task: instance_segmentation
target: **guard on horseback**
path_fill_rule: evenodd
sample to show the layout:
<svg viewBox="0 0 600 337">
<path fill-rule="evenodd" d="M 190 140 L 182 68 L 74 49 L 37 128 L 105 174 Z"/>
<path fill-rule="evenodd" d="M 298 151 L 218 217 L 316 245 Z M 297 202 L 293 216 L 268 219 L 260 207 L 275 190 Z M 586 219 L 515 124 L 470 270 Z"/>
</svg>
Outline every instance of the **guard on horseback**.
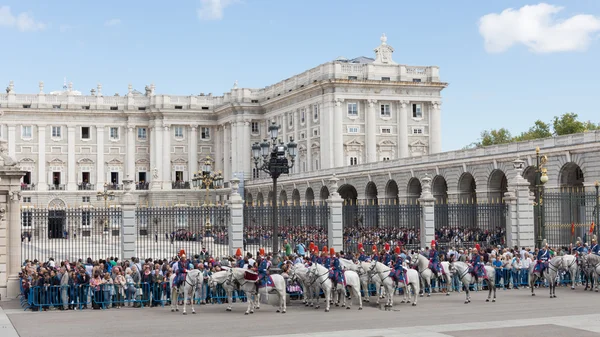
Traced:
<svg viewBox="0 0 600 337">
<path fill-rule="evenodd" d="M 403 266 L 403 261 L 404 263 L 402 256 L 400 255 L 401 251 L 399 246 L 396 246 L 395 251 L 395 263 L 393 269 L 391 273 L 392 279 L 397 283 L 406 283 L 405 274 Z"/>
<path fill-rule="evenodd" d="M 257 288 L 262 284 L 266 284 L 268 280 L 268 274 L 269 262 L 265 257 L 264 248 L 260 248 L 259 253 L 260 251 L 258 270 L 258 281 L 256 282 Z"/>
<path fill-rule="evenodd" d="M 331 265 L 331 257 L 327 256 L 327 248 L 328 247 L 324 246 L 321 258 L 321 263 L 325 268 L 330 269 Z"/>
<path fill-rule="evenodd" d="M 332 271 L 330 275 L 331 280 L 332 278 L 334 289 L 337 287 L 337 284 L 344 284 L 344 275 L 339 259 L 339 254 L 336 255 L 335 252 L 334 248 L 331 248 L 332 262 Z"/>
<path fill-rule="evenodd" d="M 436 277 L 438 277 L 443 273 L 439 259 L 439 254 L 436 248 L 437 247 L 436 242 L 435 240 L 432 240 L 431 244 L 431 248 L 429 251 L 429 267 L 435 276 Z"/>
<path fill-rule="evenodd" d="M 592 253 L 596 255 L 600 255 L 600 245 L 598 245 L 597 240 L 597 238 L 595 234 L 594 233 L 592 240 L 592 246 L 590 250 L 591 252 Z"/>
<path fill-rule="evenodd" d="M 368 257 L 369 258 L 365 253 L 362 242 L 358 244 L 359 255 L 358 260 L 361 262 L 367 261 Z"/>
<path fill-rule="evenodd" d="M 577 239 L 576 245 L 578 246 L 574 249 L 580 254 L 582 254 L 586 253 L 585 248 L 582 244 L 582 240 L 579 236 Z"/>
<path fill-rule="evenodd" d="M 177 264 L 176 277 L 174 281 L 174 286 L 176 287 L 180 287 L 181 285 L 185 280 L 189 263 L 186 258 L 185 251 L 182 249 L 179 253 L 180 258 Z"/>
<path fill-rule="evenodd" d="M 372 253 L 371 260 L 378 261 L 379 261 L 379 257 L 378 250 L 376 245 L 373 245 L 372 248 Z"/>
<path fill-rule="evenodd" d="M 385 243 L 384 250 L 384 254 L 382 263 L 387 266 L 391 266 L 392 260 L 392 256 L 390 253 L 390 247 L 389 243 Z"/>
<path fill-rule="evenodd" d="M 478 279 L 487 279 L 487 275 L 485 270 L 485 266 L 483 262 L 483 259 L 480 253 L 480 248 L 479 244 L 476 244 L 476 246 L 472 251 L 472 260 L 471 258 L 472 266 L 472 274 Z"/>
<path fill-rule="evenodd" d="M 539 275 L 542 275 L 544 270 L 548 267 L 548 262 L 550 259 L 550 253 L 546 239 L 544 239 L 542 244 L 542 248 L 538 251 L 536 262 L 536 264 L 534 268 L 534 273 L 539 273 Z"/>
</svg>

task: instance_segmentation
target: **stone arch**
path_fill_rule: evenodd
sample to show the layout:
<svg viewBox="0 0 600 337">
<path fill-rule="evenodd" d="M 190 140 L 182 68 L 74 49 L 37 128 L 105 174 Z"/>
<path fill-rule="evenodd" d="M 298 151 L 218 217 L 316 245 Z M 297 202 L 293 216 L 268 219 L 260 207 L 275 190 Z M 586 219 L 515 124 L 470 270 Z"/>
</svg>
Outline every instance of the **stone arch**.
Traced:
<svg viewBox="0 0 600 337">
<path fill-rule="evenodd" d="M 583 171 L 579 165 L 573 162 L 569 162 L 564 164 L 560 170 L 559 175 L 559 187 L 583 187 L 584 181 L 584 175 Z"/>
<path fill-rule="evenodd" d="M 305 192 L 305 200 L 308 205 L 312 205 L 314 202 L 314 192 L 312 188 L 310 187 L 308 187 Z"/>
<path fill-rule="evenodd" d="M 385 189 L 385 196 L 386 200 L 394 202 L 398 202 L 398 195 L 399 191 L 398 186 L 395 180 L 392 179 L 387 182 Z"/>
<path fill-rule="evenodd" d="M 264 204 L 264 198 L 262 192 L 259 192 L 257 195 L 257 205 L 259 206 L 263 206 Z"/>
<path fill-rule="evenodd" d="M 377 203 L 378 195 L 377 187 L 375 183 L 372 181 L 371 181 L 367 183 L 365 190 L 365 195 L 366 199 L 371 200 L 375 200 L 375 204 Z"/>
<path fill-rule="evenodd" d="M 496 203 L 501 203 L 503 199 L 504 195 L 508 190 L 508 181 L 506 175 L 503 171 L 499 169 L 494 169 L 490 174 L 488 180 L 488 201 Z"/>
<path fill-rule="evenodd" d="M 418 199 L 419 199 L 421 195 L 422 189 L 421 183 L 419 179 L 415 177 L 414 177 L 409 180 L 409 181 L 407 185 L 407 201 L 410 203 L 416 203 Z"/>
<path fill-rule="evenodd" d="M 356 189 L 353 185 L 348 184 L 344 184 L 338 188 L 338 193 L 340 194 L 341 198 L 347 201 L 351 201 L 355 202 L 356 201 L 358 197 L 358 193 Z"/>
<path fill-rule="evenodd" d="M 436 175 L 433 179 L 432 182 L 432 193 L 434 197 L 438 203 L 447 203 L 448 199 L 448 191 L 447 182 L 444 176 L 440 175 Z"/>
<path fill-rule="evenodd" d="M 273 195 L 274 195 L 273 191 L 269 191 L 268 196 L 267 204 L 270 206 L 272 206 L 273 202 Z"/>
<path fill-rule="evenodd" d="M 253 198 L 252 193 L 251 193 L 247 190 L 245 190 L 244 197 L 245 203 L 248 205 L 252 205 L 253 201 Z"/>
<path fill-rule="evenodd" d="M 55 198 L 51 200 L 50 201 L 48 204 L 48 208 L 53 209 L 62 209 L 66 208 L 66 202 L 63 200 L 59 198 Z"/>
<path fill-rule="evenodd" d="M 323 201 L 328 199 L 330 194 L 329 190 L 327 186 L 322 186 L 320 190 L 320 200 Z M 338 191 L 339 193 L 339 190 Z"/>
<path fill-rule="evenodd" d="M 279 205 L 287 205 L 288 203 L 287 196 L 287 192 L 284 190 L 283 189 L 280 193 L 279 199 L 278 201 Z"/>
<path fill-rule="evenodd" d="M 294 189 L 292 193 L 292 205 L 296 206 L 299 205 L 300 205 L 301 198 L 300 193 L 298 189 Z"/>
<path fill-rule="evenodd" d="M 536 177 L 536 170 L 535 166 L 529 166 L 524 169 L 524 170 L 521 176 L 529 182 L 530 191 L 534 192 L 535 191 Z"/>
<path fill-rule="evenodd" d="M 458 201 L 461 203 L 477 203 L 476 188 L 476 183 L 474 178 L 472 174 L 468 172 L 464 172 L 460 177 L 458 183 Z"/>
</svg>

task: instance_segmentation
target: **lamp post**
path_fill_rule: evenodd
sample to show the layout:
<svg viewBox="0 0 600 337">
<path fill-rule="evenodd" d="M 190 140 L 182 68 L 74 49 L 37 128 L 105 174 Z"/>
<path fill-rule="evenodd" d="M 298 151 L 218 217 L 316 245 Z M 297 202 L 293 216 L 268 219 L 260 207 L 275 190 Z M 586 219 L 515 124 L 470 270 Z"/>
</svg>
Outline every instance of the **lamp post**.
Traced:
<svg viewBox="0 0 600 337">
<path fill-rule="evenodd" d="M 104 191 L 102 192 L 97 192 L 97 200 L 100 201 L 104 200 L 104 204 L 105 212 L 108 212 L 107 207 L 108 209 L 108 200 L 112 200 L 111 201 L 115 199 L 115 193 L 112 191 L 107 190 L 109 186 L 106 182 L 103 187 L 104 187 Z M 103 230 L 107 230 L 107 219 L 108 218 L 104 217 L 103 222 Z"/>
<path fill-rule="evenodd" d="M 598 228 L 600 221 L 600 195 L 599 191 L 600 187 L 600 182 L 596 180 L 594 184 L 595 188 L 595 195 L 596 203 L 594 212 L 595 216 L 595 225 L 596 229 L 595 230 L 597 234 L 600 230 Z"/>
<path fill-rule="evenodd" d="M 537 212 L 537 222 L 536 220 L 537 230 L 536 247 L 541 249 L 542 240 L 545 236 L 545 228 L 543 212 L 543 200 L 544 184 L 548 181 L 547 170 L 544 166 L 547 162 L 547 157 L 544 155 L 540 155 L 540 148 L 536 146 L 536 169 L 535 184 L 536 188 L 535 199 L 535 205 Z"/>
<path fill-rule="evenodd" d="M 256 168 L 270 175 L 273 182 L 272 231 L 272 247 L 274 255 L 277 252 L 279 244 L 278 236 L 277 191 L 277 180 L 281 174 L 289 174 L 289 170 L 293 167 L 297 151 L 297 145 L 290 136 L 290 141 L 286 146 L 282 140 L 278 140 L 278 131 L 280 127 L 274 121 L 269 127 L 269 134 L 271 138 L 270 142 L 266 139 L 260 144 L 257 142 L 252 145 L 252 152 L 254 159 Z"/>
<path fill-rule="evenodd" d="M 207 155 L 202 166 L 202 170 L 195 173 L 192 179 L 193 186 L 196 188 L 204 188 L 206 189 L 204 205 L 206 206 L 211 204 L 209 200 L 209 190 L 211 187 L 215 189 L 220 189 L 223 185 L 223 177 L 220 171 L 213 172 L 212 165 L 213 160 Z"/>
</svg>

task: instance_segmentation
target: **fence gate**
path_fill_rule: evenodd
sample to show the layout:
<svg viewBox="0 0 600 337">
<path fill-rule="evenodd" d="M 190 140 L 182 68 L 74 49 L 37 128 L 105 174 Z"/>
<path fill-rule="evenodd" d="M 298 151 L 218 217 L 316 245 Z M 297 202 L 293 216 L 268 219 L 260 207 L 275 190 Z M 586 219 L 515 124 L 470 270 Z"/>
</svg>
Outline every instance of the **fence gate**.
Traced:
<svg viewBox="0 0 600 337">
<path fill-rule="evenodd" d="M 546 238 L 549 244 L 554 247 L 567 247 L 571 243 L 575 243 L 577 237 L 581 237 L 584 242 L 590 243 L 593 234 L 599 235 L 597 225 L 600 220 L 598 211 L 600 201 L 596 192 L 587 190 L 584 188 L 560 188 L 558 189 L 546 189 L 542 195 L 542 216 L 541 220 L 544 225 L 542 232 L 542 238 Z M 535 234 L 537 240 L 538 234 L 538 208 L 535 206 Z M 596 225 L 592 234 L 591 230 L 591 225 L 593 221 Z"/>
<path fill-rule="evenodd" d="M 122 213 L 120 208 L 93 208 L 89 207 L 55 209 L 24 207 L 21 210 L 21 250 L 23 259 L 46 261 L 51 257 L 58 261 L 67 259 L 71 261 L 90 258 L 95 259 L 105 259 L 109 257 L 121 257 L 121 235 L 120 231 L 122 219 Z"/>
<path fill-rule="evenodd" d="M 385 243 L 398 244 L 410 249 L 420 247 L 420 233 L 421 207 L 418 202 L 410 203 L 400 203 L 395 199 L 387 199 L 379 201 L 372 199 L 367 200 L 346 200 L 343 206 L 343 225 L 344 251 L 357 252 L 359 243 L 363 244 L 366 252 L 371 253 L 371 246 L 377 245 L 379 251 L 381 251 Z"/>
<path fill-rule="evenodd" d="M 327 229 L 329 213 L 329 209 L 326 202 L 311 202 L 306 204 L 279 206 L 277 210 L 278 216 L 278 223 L 279 241 L 282 246 L 286 239 L 293 251 L 299 244 L 304 244 L 307 249 L 311 241 L 320 248 L 327 245 Z M 267 252 L 272 251 L 272 206 L 267 206 L 246 204 L 244 208 L 244 251 L 250 252 L 254 255 L 260 248 L 264 248 Z"/>
<path fill-rule="evenodd" d="M 504 202 L 490 203 L 470 203 L 436 203 L 434 207 L 435 231 L 435 235 L 440 245 L 473 246 L 477 244 L 485 246 L 505 245 L 506 241 L 506 224 L 507 206 Z"/>
<path fill-rule="evenodd" d="M 164 259 L 171 258 L 183 249 L 189 258 L 195 255 L 209 255 L 215 258 L 229 257 L 228 238 L 228 228 L 230 223 L 229 208 L 223 205 L 211 206 L 189 206 L 184 205 L 172 207 L 138 207 L 136 211 L 137 225 L 137 247 L 138 255 L 142 258 Z"/>
</svg>

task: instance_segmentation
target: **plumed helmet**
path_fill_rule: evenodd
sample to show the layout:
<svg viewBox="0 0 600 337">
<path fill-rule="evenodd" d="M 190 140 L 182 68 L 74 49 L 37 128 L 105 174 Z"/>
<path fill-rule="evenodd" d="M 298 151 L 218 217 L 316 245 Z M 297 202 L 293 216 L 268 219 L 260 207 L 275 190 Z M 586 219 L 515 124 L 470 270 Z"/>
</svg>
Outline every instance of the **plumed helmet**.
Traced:
<svg viewBox="0 0 600 337">
<path fill-rule="evenodd" d="M 399 246 L 396 246 L 394 251 L 395 251 L 396 254 L 400 254 L 401 251 Z"/>
<path fill-rule="evenodd" d="M 186 255 L 185 254 L 181 254 L 180 258 L 181 256 L 181 259 L 186 259 Z"/>
<path fill-rule="evenodd" d="M 184 257 L 185 255 L 185 250 L 181 249 L 178 254 L 180 258 L 181 257 Z"/>
<path fill-rule="evenodd" d="M 358 250 L 360 251 L 364 249 L 363 246 L 363 244 L 362 243 L 358 243 Z"/>
<path fill-rule="evenodd" d="M 385 243 L 384 248 L 385 251 L 389 251 L 390 250 L 390 246 L 389 243 Z"/>
<path fill-rule="evenodd" d="M 372 251 L 375 252 L 379 251 L 378 250 L 376 245 L 373 245 L 372 247 Z"/>
<path fill-rule="evenodd" d="M 577 237 L 577 241 L 576 244 L 581 244 L 582 242 L 582 241 L 581 237 Z"/>
<path fill-rule="evenodd" d="M 478 252 L 481 248 L 479 244 L 476 244 L 475 247 L 475 248 Z"/>
<path fill-rule="evenodd" d="M 433 240 L 431 242 L 431 247 L 435 247 L 436 246 L 436 242 L 437 241 Z"/>
<path fill-rule="evenodd" d="M 594 233 L 592 240 L 592 242 L 597 242 L 597 237 Z"/>
<path fill-rule="evenodd" d="M 310 242 L 309 247 L 309 251 L 312 251 L 314 248 L 314 243 L 312 242 Z"/>
<path fill-rule="evenodd" d="M 542 243 L 542 247 L 547 247 L 548 245 L 548 243 L 546 239 L 543 239 Z"/>
<path fill-rule="evenodd" d="M 335 255 L 335 250 L 332 246 L 330 249 L 330 255 L 333 255 L 331 256 Z"/>
<path fill-rule="evenodd" d="M 327 246 L 324 246 L 322 251 L 323 253 L 327 253 L 328 251 L 328 250 Z"/>
<path fill-rule="evenodd" d="M 242 253 L 240 248 L 239 247 L 236 251 L 235 256 L 237 257 L 241 257 Z"/>
<path fill-rule="evenodd" d="M 265 249 L 264 248 L 260 248 L 259 251 L 260 255 L 263 256 L 265 255 Z"/>
</svg>

